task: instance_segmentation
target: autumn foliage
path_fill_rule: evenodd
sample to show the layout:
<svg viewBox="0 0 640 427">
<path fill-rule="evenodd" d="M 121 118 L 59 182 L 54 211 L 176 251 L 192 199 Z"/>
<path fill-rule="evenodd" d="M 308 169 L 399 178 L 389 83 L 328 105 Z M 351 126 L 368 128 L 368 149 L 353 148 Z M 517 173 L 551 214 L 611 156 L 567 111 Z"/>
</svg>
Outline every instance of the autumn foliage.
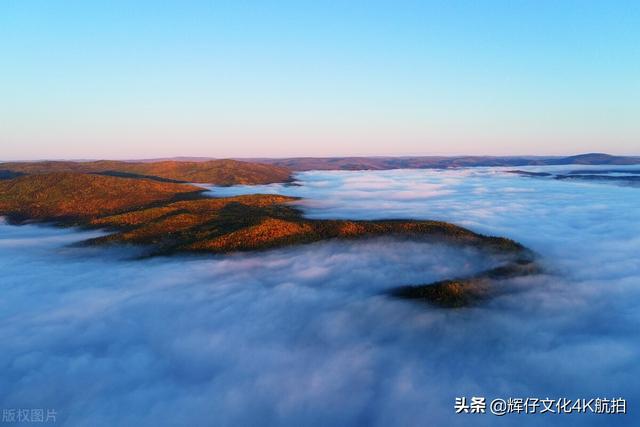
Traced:
<svg viewBox="0 0 640 427">
<path fill-rule="evenodd" d="M 17 162 L 9 163 L 0 163 L 0 176 L 11 177 L 22 174 L 27 175 L 57 173 L 89 173 L 138 178 L 146 178 L 161 181 L 192 182 L 222 185 L 249 184 L 265 184 L 290 181 L 290 171 L 283 167 L 252 162 L 247 162 L 227 159 L 197 162 L 189 161 L 160 161 L 150 162 L 100 161 L 79 162 L 69 161 Z"/>
</svg>

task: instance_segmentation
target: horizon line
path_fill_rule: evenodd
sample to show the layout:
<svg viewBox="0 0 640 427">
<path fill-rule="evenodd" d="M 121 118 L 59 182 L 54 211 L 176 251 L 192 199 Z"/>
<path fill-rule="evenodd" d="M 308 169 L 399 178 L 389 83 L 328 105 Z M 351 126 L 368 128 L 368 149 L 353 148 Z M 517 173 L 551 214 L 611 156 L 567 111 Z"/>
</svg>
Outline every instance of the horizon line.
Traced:
<svg viewBox="0 0 640 427">
<path fill-rule="evenodd" d="M 471 157 L 494 158 L 563 158 L 593 155 L 603 155 L 613 157 L 640 158 L 640 154 L 611 154 L 604 152 L 586 152 L 582 153 L 561 155 L 529 154 L 507 155 L 472 154 L 450 155 L 445 154 L 415 155 L 360 155 L 312 156 L 277 156 L 273 157 L 267 156 L 239 156 L 223 157 L 179 155 L 175 156 L 151 157 L 127 158 L 64 158 L 0 159 L 0 163 L 21 162 L 36 162 L 57 161 L 82 162 L 105 161 L 144 161 L 148 162 L 159 161 L 187 161 L 228 160 L 248 161 L 271 160 L 302 159 L 333 159 L 340 158 L 344 159 L 353 158 L 467 158 Z"/>
</svg>

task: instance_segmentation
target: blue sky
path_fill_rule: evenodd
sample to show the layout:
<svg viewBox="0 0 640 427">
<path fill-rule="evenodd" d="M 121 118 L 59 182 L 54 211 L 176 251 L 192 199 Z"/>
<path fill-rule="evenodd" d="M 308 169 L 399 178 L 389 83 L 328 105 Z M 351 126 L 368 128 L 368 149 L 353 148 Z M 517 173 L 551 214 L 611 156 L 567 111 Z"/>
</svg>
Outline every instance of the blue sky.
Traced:
<svg viewBox="0 0 640 427">
<path fill-rule="evenodd" d="M 328 155 L 561 154 L 595 151 L 640 155 L 640 2 L 632 1 L 291 1 L 209 1 L 53 1 L 4 0 L 0 4 L 0 159 L 65 158 L 133 158 L 184 155 L 222 157 Z"/>
</svg>

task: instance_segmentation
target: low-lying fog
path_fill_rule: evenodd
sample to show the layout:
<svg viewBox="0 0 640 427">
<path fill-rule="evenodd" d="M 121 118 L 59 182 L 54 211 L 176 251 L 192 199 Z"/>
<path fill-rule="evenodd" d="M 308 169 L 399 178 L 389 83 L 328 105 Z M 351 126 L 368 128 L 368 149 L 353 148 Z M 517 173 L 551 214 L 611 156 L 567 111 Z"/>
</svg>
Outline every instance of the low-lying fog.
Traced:
<svg viewBox="0 0 640 427">
<path fill-rule="evenodd" d="M 213 195 L 272 192 L 306 197 L 299 205 L 313 218 L 417 218 L 449 220 L 477 231 L 513 238 L 538 251 L 550 275 L 514 280 L 516 291 L 472 309 L 445 310 L 388 298 L 381 292 L 396 285 L 422 283 L 481 270 L 493 261 L 469 250 L 384 239 L 366 242 L 332 242 L 260 253 L 212 257 L 179 257 L 132 261 L 130 249 L 68 248 L 68 244 L 99 233 L 30 225 L 17 227 L 0 223 L 0 408 L 55 408 L 58 424 L 77 426 L 246 425 L 541 425 L 635 425 L 639 423 L 640 381 L 640 189 L 620 185 L 522 177 L 497 169 L 405 170 L 373 172 L 307 172 L 298 175 L 299 186 L 272 186 L 213 188 Z M 629 405 L 629 415 L 454 415 L 455 396 L 566 398 L 625 397 Z"/>
</svg>

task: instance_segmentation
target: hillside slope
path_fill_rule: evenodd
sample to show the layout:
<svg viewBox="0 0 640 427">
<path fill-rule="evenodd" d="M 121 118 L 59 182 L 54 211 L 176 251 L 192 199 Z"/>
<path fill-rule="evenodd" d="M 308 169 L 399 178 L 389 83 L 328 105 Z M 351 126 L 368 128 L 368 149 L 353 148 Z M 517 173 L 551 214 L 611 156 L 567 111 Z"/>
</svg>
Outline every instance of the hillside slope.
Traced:
<svg viewBox="0 0 640 427">
<path fill-rule="evenodd" d="M 220 185 L 251 184 L 266 184 L 280 182 L 286 182 L 290 180 L 290 171 L 283 167 L 271 165 L 233 160 L 211 160 L 202 162 L 169 161 L 149 162 L 99 161 L 83 162 L 61 161 L 24 162 L 0 163 L 0 172 L 10 178 L 18 174 L 40 174 L 65 172 L 70 173 L 97 173 L 111 175 L 156 179 L 161 181 L 196 182 Z"/>
<path fill-rule="evenodd" d="M 88 174 L 66 173 L 48 173 L 37 175 L 27 175 L 8 180 L 0 181 L 0 215 L 5 215 L 14 220 L 29 219 L 43 220 L 70 219 L 84 219 L 142 207 L 154 203 L 172 200 L 181 195 L 197 194 L 202 188 L 189 185 L 158 182 L 153 180 L 125 178 Z"/>
</svg>

